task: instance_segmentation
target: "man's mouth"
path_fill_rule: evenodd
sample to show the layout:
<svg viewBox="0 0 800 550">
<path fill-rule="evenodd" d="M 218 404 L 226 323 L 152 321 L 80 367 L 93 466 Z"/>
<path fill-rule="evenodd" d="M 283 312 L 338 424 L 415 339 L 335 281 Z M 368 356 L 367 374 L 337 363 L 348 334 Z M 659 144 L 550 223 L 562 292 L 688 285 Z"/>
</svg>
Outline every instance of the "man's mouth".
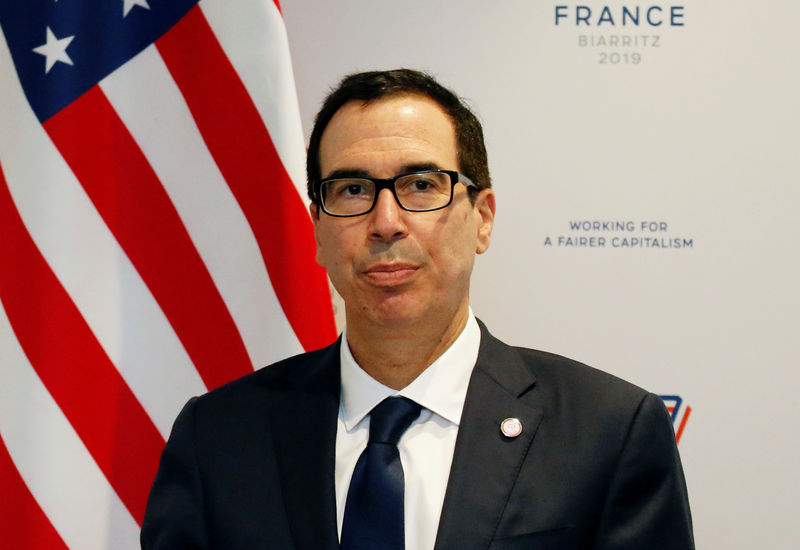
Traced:
<svg viewBox="0 0 800 550">
<path fill-rule="evenodd" d="M 364 270 L 364 275 L 374 284 L 390 286 L 396 285 L 405 282 L 415 274 L 419 266 L 410 263 L 402 262 L 388 262 L 373 265 Z"/>
</svg>

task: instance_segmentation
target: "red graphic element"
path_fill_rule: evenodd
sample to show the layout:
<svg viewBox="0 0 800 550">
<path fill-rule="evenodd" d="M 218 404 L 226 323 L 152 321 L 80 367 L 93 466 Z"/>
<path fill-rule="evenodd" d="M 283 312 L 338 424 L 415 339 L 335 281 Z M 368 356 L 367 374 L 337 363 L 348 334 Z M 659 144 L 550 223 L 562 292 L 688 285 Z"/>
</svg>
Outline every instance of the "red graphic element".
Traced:
<svg viewBox="0 0 800 550">
<path fill-rule="evenodd" d="M 661 397 L 666 407 L 675 428 L 676 440 L 679 443 L 687 423 L 692 410 L 691 406 L 686 405 L 682 415 L 680 414 L 683 402 L 683 399 L 677 395 L 662 395 Z"/>
<path fill-rule="evenodd" d="M 678 428 L 676 432 L 676 441 L 679 443 L 685 427 L 690 415 L 692 410 L 691 406 L 687 406 L 685 412 Z"/>
</svg>

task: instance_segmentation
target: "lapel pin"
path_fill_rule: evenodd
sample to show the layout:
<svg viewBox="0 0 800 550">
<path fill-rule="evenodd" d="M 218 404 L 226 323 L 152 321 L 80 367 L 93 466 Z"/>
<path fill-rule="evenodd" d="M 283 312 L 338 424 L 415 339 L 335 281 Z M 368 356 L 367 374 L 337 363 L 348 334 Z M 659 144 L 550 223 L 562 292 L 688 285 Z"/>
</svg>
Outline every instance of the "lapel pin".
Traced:
<svg viewBox="0 0 800 550">
<path fill-rule="evenodd" d="M 507 418 L 502 421 L 500 425 L 501 431 L 503 435 L 509 438 L 514 438 L 518 436 L 522 433 L 522 425 L 521 421 L 517 418 Z"/>
</svg>

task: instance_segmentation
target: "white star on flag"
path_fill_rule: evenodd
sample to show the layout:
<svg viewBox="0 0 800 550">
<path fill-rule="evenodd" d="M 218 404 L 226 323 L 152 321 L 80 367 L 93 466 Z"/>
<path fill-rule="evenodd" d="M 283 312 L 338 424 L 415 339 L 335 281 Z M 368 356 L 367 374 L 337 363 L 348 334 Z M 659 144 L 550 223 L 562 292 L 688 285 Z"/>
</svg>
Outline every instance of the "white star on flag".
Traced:
<svg viewBox="0 0 800 550">
<path fill-rule="evenodd" d="M 75 35 L 62 38 L 57 38 L 49 27 L 46 28 L 46 43 L 33 49 L 34 52 L 46 56 L 46 65 L 45 72 L 48 73 L 55 63 L 59 61 L 73 66 L 72 60 L 66 52 L 66 49 L 73 39 Z"/>
<path fill-rule="evenodd" d="M 123 17 L 126 17 L 127 15 L 134 6 L 139 6 L 150 10 L 150 7 L 147 0 L 123 0 L 124 3 L 123 8 Z"/>
</svg>

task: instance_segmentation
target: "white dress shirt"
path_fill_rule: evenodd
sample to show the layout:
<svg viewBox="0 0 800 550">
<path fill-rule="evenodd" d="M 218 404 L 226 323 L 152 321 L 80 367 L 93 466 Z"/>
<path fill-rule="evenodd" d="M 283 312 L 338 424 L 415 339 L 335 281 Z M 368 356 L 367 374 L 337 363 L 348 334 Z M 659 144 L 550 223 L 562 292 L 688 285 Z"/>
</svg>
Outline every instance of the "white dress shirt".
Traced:
<svg viewBox="0 0 800 550">
<path fill-rule="evenodd" d="M 359 367 L 346 344 L 346 329 L 343 335 L 340 354 L 341 370 L 341 396 L 337 427 L 335 477 L 338 534 L 340 539 L 348 489 L 357 460 L 367 444 L 369 432 L 369 411 L 387 397 L 397 395 L 411 399 L 423 407 L 421 413 L 397 443 L 405 480 L 405 530 L 406 548 L 410 550 L 433 550 L 459 425 L 470 377 L 477 358 L 480 342 L 480 330 L 470 308 L 468 321 L 462 332 L 449 348 L 408 386 L 398 391 L 379 383 Z"/>
</svg>

